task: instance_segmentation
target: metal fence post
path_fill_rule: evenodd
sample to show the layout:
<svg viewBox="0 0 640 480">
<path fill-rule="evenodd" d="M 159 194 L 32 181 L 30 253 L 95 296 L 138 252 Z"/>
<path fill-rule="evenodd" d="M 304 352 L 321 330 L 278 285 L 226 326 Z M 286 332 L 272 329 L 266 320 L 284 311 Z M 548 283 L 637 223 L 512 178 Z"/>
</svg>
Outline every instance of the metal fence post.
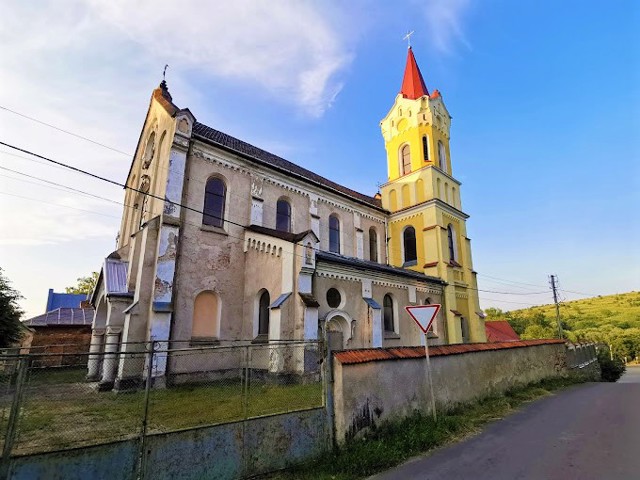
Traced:
<svg viewBox="0 0 640 480">
<path fill-rule="evenodd" d="M 146 476 L 147 453 L 146 448 L 146 440 L 148 424 L 148 420 L 150 396 L 150 392 L 153 379 L 152 379 L 154 356 L 156 348 L 156 341 L 150 341 L 150 347 L 146 353 L 148 357 L 147 360 L 147 365 L 144 400 L 143 415 L 140 436 L 140 447 L 137 479 L 143 480 Z"/>
<path fill-rule="evenodd" d="M 0 479 L 4 479 L 8 478 L 10 463 L 10 457 L 17 431 L 17 427 L 20 411 L 22 404 L 22 396 L 29 362 L 29 358 L 20 356 L 18 360 L 18 366 L 16 378 L 16 384 L 14 394 L 7 426 L 2 455 L 0 463 Z"/>
<path fill-rule="evenodd" d="M 323 394 L 326 412 L 327 414 L 327 437 L 328 445 L 331 450 L 335 445 L 335 432 L 334 409 L 334 396 L 333 387 L 334 383 L 333 372 L 333 358 L 328 330 L 325 327 L 324 344 L 322 350 L 325 355 L 326 355 L 324 363 Z"/>
</svg>

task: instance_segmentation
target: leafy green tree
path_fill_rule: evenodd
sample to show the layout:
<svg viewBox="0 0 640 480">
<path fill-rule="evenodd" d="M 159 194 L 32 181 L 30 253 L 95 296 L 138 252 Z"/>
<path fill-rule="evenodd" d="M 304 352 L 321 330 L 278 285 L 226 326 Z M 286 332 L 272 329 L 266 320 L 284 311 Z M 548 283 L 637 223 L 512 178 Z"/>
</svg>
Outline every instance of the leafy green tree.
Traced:
<svg viewBox="0 0 640 480">
<path fill-rule="evenodd" d="M 19 341 L 23 333 L 23 327 L 19 320 L 24 313 L 18 304 L 18 301 L 23 298 L 21 294 L 15 290 L 10 285 L 10 281 L 5 277 L 0 267 L 0 348 L 6 348 Z"/>
<path fill-rule="evenodd" d="M 91 294 L 97 283 L 99 273 L 94 271 L 90 276 L 85 277 L 81 277 L 77 279 L 78 285 L 71 287 L 66 287 L 66 293 L 79 294 Z"/>
</svg>

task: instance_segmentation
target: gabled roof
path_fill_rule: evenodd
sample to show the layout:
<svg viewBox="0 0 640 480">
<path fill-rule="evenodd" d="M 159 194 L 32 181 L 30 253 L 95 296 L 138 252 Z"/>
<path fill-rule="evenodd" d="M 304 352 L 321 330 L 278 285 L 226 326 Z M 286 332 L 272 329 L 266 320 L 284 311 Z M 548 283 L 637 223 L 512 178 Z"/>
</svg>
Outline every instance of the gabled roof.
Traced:
<svg viewBox="0 0 640 480">
<path fill-rule="evenodd" d="M 316 184 L 326 189 L 332 190 L 341 195 L 371 207 L 383 211 L 381 200 L 355 191 L 343 186 L 271 153 L 200 123 L 196 122 L 193 127 L 193 133 L 195 137 L 222 148 L 240 155 L 245 159 L 277 169 L 290 176 L 297 177 L 307 182 Z"/>
<path fill-rule="evenodd" d="M 56 326 L 89 326 L 92 324 L 94 312 L 92 308 L 59 308 L 29 319 L 23 322 L 24 326 L 33 327 Z"/>
<path fill-rule="evenodd" d="M 519 335 L 514 331 L 508 321 L 488 321 L 484 323 L 488 342 L 504 342 L 519 341 L 520 339 Z"/>
<path fill-rule="evenodd" d="M 413 100 L 429 94 L 423 78 L 414 56 L 412 49 L 409 46 L 406 65 L 402 84 L 400 92 L 404 98 L 408 98 Z"/>
</svg>

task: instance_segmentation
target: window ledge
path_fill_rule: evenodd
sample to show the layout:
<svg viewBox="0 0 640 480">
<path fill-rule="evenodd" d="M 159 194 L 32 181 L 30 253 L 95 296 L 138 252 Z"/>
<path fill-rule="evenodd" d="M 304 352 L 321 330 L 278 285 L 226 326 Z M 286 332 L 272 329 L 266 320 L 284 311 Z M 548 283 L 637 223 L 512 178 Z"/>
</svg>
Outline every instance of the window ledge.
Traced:
<svg viewBox="0 0 640 480">
<path fill-rule="evenodd" d="M 391 332 L 385 331 L 384 334 L 384 339 L 400 339 L 401 337 L 400 335 L 395 332 Z"/>
<path fill-rule="evenodd" d="M 403 267 L 413 266 L 417 265 L 417 260 L 411 260 L 413 261 L 408 261 L 403 263 Z"/>
<path fill-rule="evenodd" d="M 258 336 L 254 338 L 251 342 L 253 344 L 265 344 L 269 343 L 269 339 L 267 334 L 259 334 Z"/>
<path fill-rule="evenodd" d="M 220 234 L 223 235 L 228 236 L 228 233 L 224 228 L 207 225 L 202 224 L 200 227 L 200 230 L 203 231 Z"/>
<path fill-rule="evenodd" d="M 191 337 L 189 344 L 191 347 L 210 346 L 216 346 L 220 344 L 219 338 L 214 337 Z"/>
</svg>

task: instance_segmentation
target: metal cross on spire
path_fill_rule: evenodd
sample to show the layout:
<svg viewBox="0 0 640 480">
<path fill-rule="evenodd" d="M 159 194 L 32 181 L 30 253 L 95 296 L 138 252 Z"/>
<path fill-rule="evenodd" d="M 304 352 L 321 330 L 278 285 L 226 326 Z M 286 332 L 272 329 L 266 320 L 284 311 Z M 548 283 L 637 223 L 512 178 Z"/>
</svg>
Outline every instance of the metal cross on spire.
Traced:
<svg viewBox="0 0 640 480">
<path fill-rule="evenodd" d="M 414 31 L 409 31 L 411 32 L 407 32 L 407 33 L 403 38 L 403 40 L 407 40 L 408 44 L 408 48 L 411 48 L 410 39 L 411 35 L 415 34 L 414 33 Z"/>
<path fill-rule="evenodd" d="M 163 81 L 167 80 L 166 79 L 166 71 L 169 65 L 167 64 L 165 64 L 163 71 Z"/>
</svg>

